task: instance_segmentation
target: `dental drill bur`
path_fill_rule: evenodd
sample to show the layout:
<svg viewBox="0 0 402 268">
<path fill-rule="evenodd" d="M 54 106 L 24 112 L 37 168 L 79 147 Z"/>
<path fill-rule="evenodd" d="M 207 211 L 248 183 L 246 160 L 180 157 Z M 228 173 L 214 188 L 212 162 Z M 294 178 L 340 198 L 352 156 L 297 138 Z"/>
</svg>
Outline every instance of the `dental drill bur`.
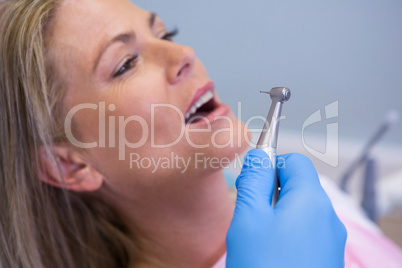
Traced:
<svg viewBox="0 0 402 268">
<path fill-rule="evenodd" d="M 274 189 L 273 193 L 271 206 L 274 207 L 277 202 L 279 198 L 279 181 L 277 177 L 276 166 L 277 142 L 279 126 L 282 108 L 283 103 L 289 100 L 291 96 L 291 93 L 289 89 L 284 87 L 273 87 L 270 92 L 265 91 L 261 91 L 261 93 L 266 93 L 270 95 L 272 101 L 270 109 L 266 120 L 259 139 L 256 147 L 265 151 L 268 155 L 271 161 L 274 174 Z"/>
</svg>

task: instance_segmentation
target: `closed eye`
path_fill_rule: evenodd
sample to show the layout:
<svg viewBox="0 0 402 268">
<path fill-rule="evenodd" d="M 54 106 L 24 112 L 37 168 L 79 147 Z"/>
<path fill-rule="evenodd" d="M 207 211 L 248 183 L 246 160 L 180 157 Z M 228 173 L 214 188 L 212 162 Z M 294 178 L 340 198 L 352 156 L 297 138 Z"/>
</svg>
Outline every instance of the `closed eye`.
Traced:
<svg viewBox="0 0 402 268">
<path fill-rule="evenodd" d="M 175 28 L 174 29 L 165 33 L 161 38 L 161 39 L 169 41 L 173 41 L 173 38 L 178 34 L 178 30 L 179 29 Z"/>
<path fill-rule="evenodd" d="M 121 67 L 113 76 L 113 78 L 115 78 L 123 74 L 127 71 L 135 67 L 136 63 L 137 63 L 138 55 L 136 55 L 126 60 L 126 62 Z"/>
<path fill-rule="evenodd" d="M 136 55 L 126 60 L 128 61 L 126 61 L 121 67 L 113 76 L 113 78 L 115 78 L 122 75 L 123 74 L 127 71 L 135 67 L 136 63 L 137 63 L 138 55 Z M 175 28 L 174 29 L 165 33 L 161 38 L 163 40 L 169 41 L 173 41 L 173 38 L 178 34 L 178 30 L 179 29 Z"/>
</svg>

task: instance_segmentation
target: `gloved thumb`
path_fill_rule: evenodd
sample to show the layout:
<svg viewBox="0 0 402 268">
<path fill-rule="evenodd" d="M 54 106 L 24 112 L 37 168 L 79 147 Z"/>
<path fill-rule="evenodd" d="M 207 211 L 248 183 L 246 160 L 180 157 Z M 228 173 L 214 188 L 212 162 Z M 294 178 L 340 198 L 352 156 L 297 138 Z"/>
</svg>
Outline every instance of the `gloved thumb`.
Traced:
<svg viewBox="0 0 402 268">
<path fill-rule="evenodd" d="M 267 204 L 270 208 L 274 185 L 274 175 L 270 159 L 267 153 L 260 149 L 251 149 L 245 157 L 241 173 L 236 181 L 237 195 L 236 208 L 239 209 L 244 206 L 246 207 L 263 205 L 265 207 Z"/>
</svg>

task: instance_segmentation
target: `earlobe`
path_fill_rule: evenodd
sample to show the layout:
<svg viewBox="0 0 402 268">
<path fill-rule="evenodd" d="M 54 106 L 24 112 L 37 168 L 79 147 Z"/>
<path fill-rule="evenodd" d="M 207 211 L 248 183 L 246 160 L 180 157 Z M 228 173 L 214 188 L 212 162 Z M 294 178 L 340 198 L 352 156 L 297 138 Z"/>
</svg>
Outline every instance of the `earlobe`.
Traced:
<svg viewBox="0 0 402 268">
<path fill-rule="evenodd" d="M 64 188 L 74 191 L 81 192 L 97 191 L 102 185 L 104 177 L 100 172 L 95 169 L 83 158 L 81 154 L 66 146 L 56 146 L 53 148 L 54 152 L 54 157 L 49 155 L 46 152 L 45 148 L 41 147 L 38 151 L 39 165 L 39 179 L 44 182 L 55 187 Z"/>
</svg>

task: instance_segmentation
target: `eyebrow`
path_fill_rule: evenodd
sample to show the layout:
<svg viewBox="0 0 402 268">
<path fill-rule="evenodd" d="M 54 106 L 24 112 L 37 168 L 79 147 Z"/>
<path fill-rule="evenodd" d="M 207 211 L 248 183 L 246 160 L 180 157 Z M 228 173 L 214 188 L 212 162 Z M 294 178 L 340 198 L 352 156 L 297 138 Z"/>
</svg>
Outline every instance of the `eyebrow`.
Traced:
<svg viewBox="0 0 402 268">
<path fill-rule="evenodd" d="M 149 19 L 149 26 L 151 29 L 154 25 L 157 15 L 157 14 L 152 12 Z"/>
<path fill-rule="evenodd" d="M 113 44 L 117 42 L 127 43 L 135 39 L 135 37 L 136 37 L 134 32 L 125 32 L 127 33 L 122 33 L 116 36 L 105 44 L 100 51 L 95 61 L 94 67 L 93 69 L 94 73 L 96 69 L 99 64 L 100 60 L 107 49 Z M 151 29 L 154 25 L 157 16 L 155 13 L 151 13 L 149 19 L 149 26 Z"/>
</svg>

